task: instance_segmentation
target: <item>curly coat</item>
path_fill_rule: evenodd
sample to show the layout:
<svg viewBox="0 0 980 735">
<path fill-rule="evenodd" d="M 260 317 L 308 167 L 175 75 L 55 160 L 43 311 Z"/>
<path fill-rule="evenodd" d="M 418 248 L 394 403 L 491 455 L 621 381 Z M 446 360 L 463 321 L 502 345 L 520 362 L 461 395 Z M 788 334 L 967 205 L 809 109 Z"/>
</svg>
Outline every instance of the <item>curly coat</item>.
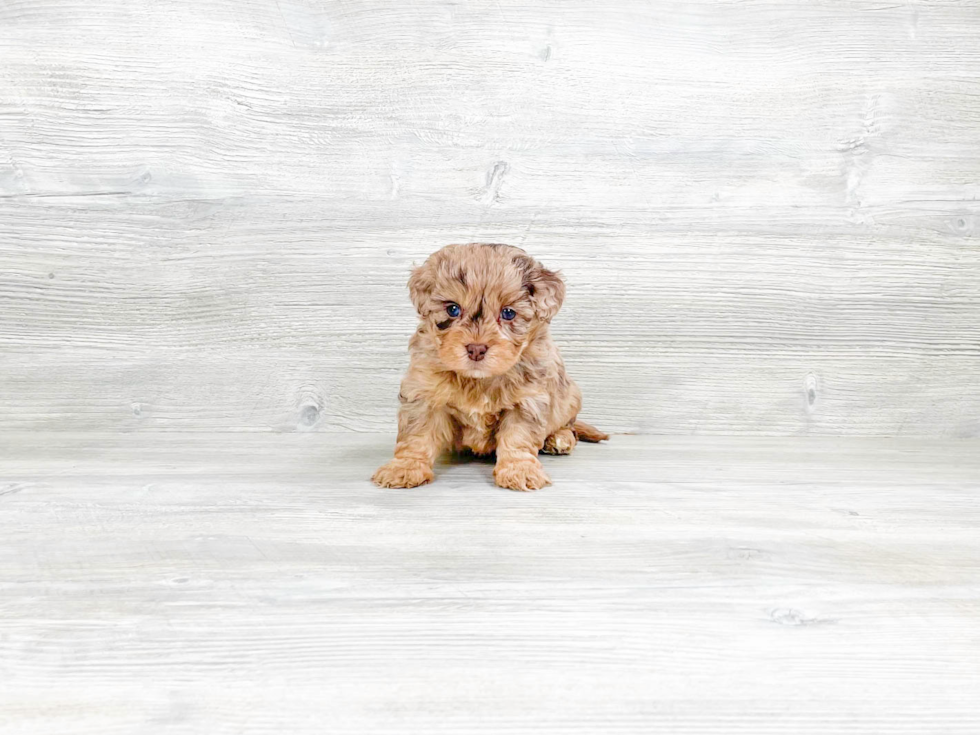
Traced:
<svg viewBox="0 0 980 735">
<path fill-rule="evenodd" d="M 408 286 L 421 323 L 409 343 L 410 365 L 401 385 L 397 440 L 394 459 L 374 472 L 373 482 L 384 487 L 413 487 L 432 481 L 434 459 L 445 449 L 469 450 L 478 455 L 496 454 L 494 477 L 499 486 L 516 490 L 535 490 L 551 483 L 537 457 L 538 453 L 569 454 L 579 439 L 597 442 L 609 437 L 577 419 L 582 400 L 578 386 L 568 377 L 559 351 L 549 335 L 549 325 L 564 300 L 565 286 L 559 274 L 547 269 L 519 248 L 491 243 L 444 246 L 413 271 Z"/>
</svg>

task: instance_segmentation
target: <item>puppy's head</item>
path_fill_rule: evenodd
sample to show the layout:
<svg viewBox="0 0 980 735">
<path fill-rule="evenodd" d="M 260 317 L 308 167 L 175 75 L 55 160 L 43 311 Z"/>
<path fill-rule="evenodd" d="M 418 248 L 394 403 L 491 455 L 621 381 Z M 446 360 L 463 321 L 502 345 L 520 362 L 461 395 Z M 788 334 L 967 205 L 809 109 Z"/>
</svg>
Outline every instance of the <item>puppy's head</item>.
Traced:
<svg viewBox="0 0 980 735">
<path fill-rule="evenodd" d="M 410 294 L 422 322 L 421 334 L 431 341 L 443 366 L 464 376 L 480 378 L 500 375 L 511 369 L 519 360 L 527 344 L 558 311 L 564 298 L 564 284 L 559 275 L 546 269 L 521 249 L 504 245 L 470 244 L 447 246 L 431 255 L 423 265 L 414 270 L 409 281 Z"/>
</svg>

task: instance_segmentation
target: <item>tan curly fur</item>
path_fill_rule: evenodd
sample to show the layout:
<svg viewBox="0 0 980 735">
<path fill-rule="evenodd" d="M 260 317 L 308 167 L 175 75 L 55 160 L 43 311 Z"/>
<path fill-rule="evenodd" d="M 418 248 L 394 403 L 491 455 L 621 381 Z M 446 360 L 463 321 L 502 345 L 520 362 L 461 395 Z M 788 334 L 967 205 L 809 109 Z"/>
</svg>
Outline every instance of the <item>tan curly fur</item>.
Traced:
<svg viewBox="0 0 980 735">
<path fill-rule="evenodd" d="M 493 244 L 448 245 L 430 256 L 409 278 L 409 291 L 421 321 L 409 344 L 410 364 L 399 394 L 398 436 L 393 460 L 377 470 L 372 479 L 382 487 L 413 487 L 432 481 L 434 461 L 443 450 L 469 450 L 479 455 L 497 454 L 494 475 L 497 485 L 516 490 L 535 490 L 551 483 L 537 457 L 538 453 L 569 454 L 579 439 L 598 443 L 609 436 L 576 419 L 581 406 L 581 390 L 568 378 L 559 351 L 549 336 L 549 324 L 562 305 L 566 289 L 560 275 L 549 270 L 517 247 Z"/>
</svg>

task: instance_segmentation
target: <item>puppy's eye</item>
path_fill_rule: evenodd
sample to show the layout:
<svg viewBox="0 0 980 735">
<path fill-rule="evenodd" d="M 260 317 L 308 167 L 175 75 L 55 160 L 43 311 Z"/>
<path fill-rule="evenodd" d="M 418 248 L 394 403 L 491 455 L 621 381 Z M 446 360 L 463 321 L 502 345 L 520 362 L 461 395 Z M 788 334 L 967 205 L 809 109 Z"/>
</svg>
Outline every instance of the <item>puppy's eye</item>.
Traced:
<svg viewBox="0 0 980 735">
<path fill-rule="evenodd" d="M 454 318 L 459 316 L 461 313 L 461 309 L 459 305 L 455 303 L 450 303 L 446 305 L 446 311 L 449 316 Z"/>
<path fill-rule="evenodd" d="M 508 321 L 512 320 L 516 317 L 516 313 L 513 309 L 509 308 L 504 308 L 501 312 L 501 318 Z"/>
</svg>

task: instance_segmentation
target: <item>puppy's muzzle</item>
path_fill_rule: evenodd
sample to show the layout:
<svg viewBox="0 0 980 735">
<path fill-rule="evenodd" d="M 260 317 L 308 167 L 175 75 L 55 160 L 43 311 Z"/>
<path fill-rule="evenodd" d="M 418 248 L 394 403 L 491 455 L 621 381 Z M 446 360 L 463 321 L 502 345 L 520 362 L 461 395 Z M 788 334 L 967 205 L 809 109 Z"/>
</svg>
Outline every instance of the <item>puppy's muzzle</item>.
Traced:
<svg viewBox="0 0 980 735">
<path fill-rule="evenodd" d="M 470 359 L 476 362 L 482 361 L 487 353 L 488 345 L 471 343 L 466 345 L 467 352 Z"/>
</svg>

